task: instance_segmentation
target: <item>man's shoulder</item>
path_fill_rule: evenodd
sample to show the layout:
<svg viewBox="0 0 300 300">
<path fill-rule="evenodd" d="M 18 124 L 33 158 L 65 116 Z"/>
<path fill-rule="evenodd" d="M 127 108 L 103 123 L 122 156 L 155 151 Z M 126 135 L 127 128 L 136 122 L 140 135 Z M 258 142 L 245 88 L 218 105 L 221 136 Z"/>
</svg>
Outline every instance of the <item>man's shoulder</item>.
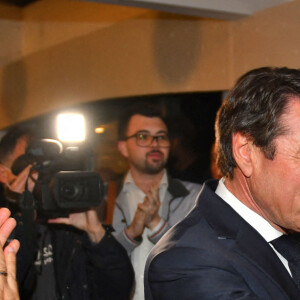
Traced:
<svg viewBox="0 0 300 300">
<path fill-rule="evenodd" d="M 187 188 L 190 190 L 198 190 L 200 191 L 203 185 L 199 183 L 189 182 L 191 181 L 186 181 L 178 179 L 175 180 L 177 180 Z"/>
<path fill-rule="evenodd" d="M 210 229 L 205 219 L 197 207 L 194 207 L 185 218 L 172 227 L 160 240 L 154 247 L 150 253 L 149 258 L 151 262 L 154 258 L 163 257 L 167 261 L 171 260 L 172 261 L 175 257 L 181 261 L 185 255 L 193 255 L 195 249 L 202 249 L 202 251 L 206 251 L 207 247 L 204 245 L 209 244 L 209 241 L 213 240 L 213 233 Z"/>
<path fill-rule="evenodd" d="M 168 177 L 169 189 L 172 193 L 173 192 L 181 194 L 184 196 L 187 196 L 191 194 L 198 194 L 202 188 L 202 184 L 195 183 L 187 181 L 184 181 L 170 176 Z"/>
</svg>

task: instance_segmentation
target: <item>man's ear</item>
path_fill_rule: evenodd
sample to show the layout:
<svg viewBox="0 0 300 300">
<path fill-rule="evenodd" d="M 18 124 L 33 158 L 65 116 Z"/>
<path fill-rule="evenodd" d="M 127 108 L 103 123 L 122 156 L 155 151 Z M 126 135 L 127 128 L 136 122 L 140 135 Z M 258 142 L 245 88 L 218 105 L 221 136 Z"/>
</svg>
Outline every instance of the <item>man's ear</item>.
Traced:
<svg viewBox="0 0 300 300">
<path fill-rule="evenodd" d="M 239 132 L 237 132 L 233 134 L 232 141 L 232 148 L 233 156 L 238 166 L 244 175 L 244 176 L 249 177 L 251 176 L 253 169 L 253 144 L 246 136 Z"/>
<path fill-rule="evenodd" d="M 128 152 L 127 148 L 126 141 L 118 141 L 118 149 L 121 154 L 125 157 L 127 158 L 128 156 Z"/>
</svg>

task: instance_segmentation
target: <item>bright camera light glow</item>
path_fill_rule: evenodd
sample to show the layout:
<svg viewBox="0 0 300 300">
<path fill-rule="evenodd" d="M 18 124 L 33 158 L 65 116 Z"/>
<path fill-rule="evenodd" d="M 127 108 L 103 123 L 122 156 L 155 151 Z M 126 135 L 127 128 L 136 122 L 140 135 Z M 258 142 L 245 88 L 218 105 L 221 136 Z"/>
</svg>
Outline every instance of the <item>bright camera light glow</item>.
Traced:
<svg viewBox="0 0 300 300">
<path fill-rule="evenodd" d="M 60 141 L 67 142 L 81 142 L 85 140 L 85 123 L 84 116 L 80 114 L 77 114 L 65 113 L 63 114 L 59 114 L 57 117 L 57 130 L 58 138 Z"/>
<path fill-rule="evenodd" d="M 94 129 L 95 133 L 99 134 L 104 133 L 105 129 L 104 127 L 98 127 Z"/>
</svg>

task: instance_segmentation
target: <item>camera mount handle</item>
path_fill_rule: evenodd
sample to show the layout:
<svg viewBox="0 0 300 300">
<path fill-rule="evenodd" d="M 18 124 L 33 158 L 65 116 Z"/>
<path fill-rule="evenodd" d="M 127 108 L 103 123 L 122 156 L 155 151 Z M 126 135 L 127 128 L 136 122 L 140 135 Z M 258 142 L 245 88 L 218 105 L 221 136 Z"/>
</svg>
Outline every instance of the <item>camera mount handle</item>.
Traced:
<svg viewBox="0 0 300 300">
<path fill-rule="evenodd" d="M 23 224 L 25 236 L 28 242 L 28 247 L 30 248 L 30 252 L 34 254 L 35 236 L 34 238 L 35 232 L 34 227 L 35 211 L 34 213 L 35 206 L 35 202 L 34 198 L 32 194 L 27 188 L 27 182 L 26 182 L 24 191 L 21 195 L 20 197 L 21 219 Z"/>
</svg>

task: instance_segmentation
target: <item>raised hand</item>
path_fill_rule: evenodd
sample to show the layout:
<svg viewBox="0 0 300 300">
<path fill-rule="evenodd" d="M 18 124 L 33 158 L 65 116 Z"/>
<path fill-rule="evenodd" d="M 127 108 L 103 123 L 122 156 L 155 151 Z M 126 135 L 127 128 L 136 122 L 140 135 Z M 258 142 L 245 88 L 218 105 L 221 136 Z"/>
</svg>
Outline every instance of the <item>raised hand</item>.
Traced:
<svg viewBox="0 0 300 300">
<path fill-rule="evenodd" d="M 158 213 L 160 208 L 159 187 L 154 185 L 149 188 L 149 190 L 144 199 L 143 203 L 139 203 L 134 217 L 132 222 L 127 229 L 127 233 L 131 236 L 130 237 L 134 238 L 143 234 L 145 227 L 152 229 L 160 222 L 161 218 Z"/>
<path fill-rule="evenodd" d="M 105 231 L 98 217 L 97 213 L 95 209 L 91 209 L 84 212 L 75 213 L 71 213 L 68 218 L 61 218 L 51 219 L 47 222 L 52 223 L 58 223 L 70 225 L 75 227 L 86 232 L 92 242 L 97 243 L 102 239 L 105 234 Z"/>
<path fill-rule="evenodd" d="M 145 220 L 146 216 L 145 212 L 138 207 L 135 213 L 135 215 L 132 222 L 128 228 L 127 227 L 127 232 L 131 238 L 135 238 L 142 235 L 145 227 Z"/>
<path fill-rule="evenodd" d="M 14 192 L 19 194 L 23 193 L 27 179 L 28 177 L 28 190 L 31 191 L 33 190 L 35 182 L 29 177 L 29 174 L 32 167 L 32 165 L 29 165 L 20 172 L 17 176 L 12 173 L 10 169 L 2 165 L 0 165 L 0 181 L 10 190 Z M 37 179 L 37 173 L 36 173 L 32 175 L 34 179 Z"/>
<path fill-rule="evenodd" d="M 141 209 L 145 214 L 145 227 L 149 227 L 147 228 L 152 229 L 160 222 L 160 217 L 158 213 L 159 212 L 160 204 L 159 191 L 159 187 L 157 186 L 151 186 L 149 190 L 144 199 L 144 202 L 138 204 L 139 209 Z"/>
<path fill-rule="evenodd" d="M 20 245 L 17 240 L 13 240 L 9 241 L 5 248 L 4 246 L 9 236 L 16 225 L 16 221 L 12 218 L 10 218 L 10 211 L 5 208 L 1 208 L 0 211 L 0 267 L 0 300 L 18 300 L 19 298 L 17 281 L 16 280 L 16 255 L 18 251 Z"/>
</svg>

